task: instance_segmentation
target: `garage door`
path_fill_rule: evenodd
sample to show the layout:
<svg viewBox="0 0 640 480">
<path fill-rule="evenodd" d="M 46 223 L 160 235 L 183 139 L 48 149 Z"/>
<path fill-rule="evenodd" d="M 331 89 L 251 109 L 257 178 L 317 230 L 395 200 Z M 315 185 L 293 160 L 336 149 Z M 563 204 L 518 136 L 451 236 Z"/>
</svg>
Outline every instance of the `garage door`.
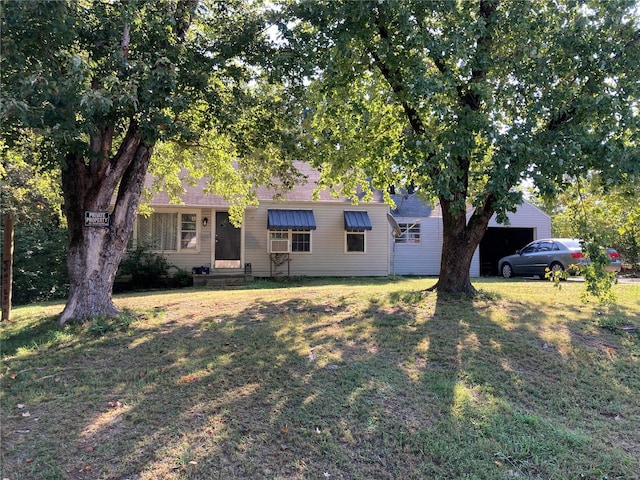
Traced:
<svg viewBox="0 0 640 480">
<path fill-rule="evenodd" d="M 480 256 L 480 276 L 489 276 L 498 275 L 498 260 L 504 256 L 512 254 L 517 250 L 534 240 L 534 228 L 517 228 L 489 227 L 486 232 L 480 244 L 479 250 Z"/>
</svg>

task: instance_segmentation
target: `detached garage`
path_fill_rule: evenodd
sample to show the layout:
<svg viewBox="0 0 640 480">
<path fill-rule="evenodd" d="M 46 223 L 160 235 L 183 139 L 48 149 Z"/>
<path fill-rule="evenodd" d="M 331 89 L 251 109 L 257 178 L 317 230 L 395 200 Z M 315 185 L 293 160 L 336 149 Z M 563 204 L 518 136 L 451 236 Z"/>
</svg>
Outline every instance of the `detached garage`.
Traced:
<svg viewBox="0 0 640 480">
<path fill-rule="evenodd" d="M 390 273 L 400 275 L 439 275 L 442 247 L 442 217 L 440 207 L 432 207 L 421 200 L 414 194 L 408 195 L 392 195 L 397 208 L 390 212 L 403 233 L 392 241 L 391 264 Z M 497 264 L 499 258 L 511 254 L 531 241 L 551 237 L 551 217 L 530 203 L 525 201 L 515 213 L 508 214 L 509 225 L 498 224 L 493 216 L 484 237 L 472 260 L 470 273 L 472 277 L 498 275 Z"/>
<path fill-rule="evenodd" d="M 547 214 L 526 200 L 522 205 L 520 205 L 515 213 L 508 213 L 509 225 L 504 225 L 497 223 L 494 216 L 491 220 L 472 264 L 472 275 L 474 262 L 478 257 L 479 275 L 484 276 L 498 275 L 498 260 L 504 256 L 512 254 L 517 250 L 534 240 L 551 237 L 551 217 Z"/>
</svg>

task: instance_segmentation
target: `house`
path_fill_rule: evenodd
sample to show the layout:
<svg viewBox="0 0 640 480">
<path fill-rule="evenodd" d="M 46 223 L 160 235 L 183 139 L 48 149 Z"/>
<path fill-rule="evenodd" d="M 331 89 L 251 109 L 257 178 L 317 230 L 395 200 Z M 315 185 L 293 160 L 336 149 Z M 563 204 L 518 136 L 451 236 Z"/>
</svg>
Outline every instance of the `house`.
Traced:
<svg viewBox="0 0 640 480">
<path fill-rule="evenodd" d="M 396 208 L 391 210 L 392 217 L 397 223 L 402 233 L 391 242 L 390 262 L 390 273 L 400 275 L 439 275 L 443 239 L 442 230 L 442 213 L 439 206 L 432 207 L 414 194 L 403 195 L 392 195 Z M 551 217 L 529 202 L 525 201 L 514 213 L 508 213 L 509 225 L 498 224 L 494 215 L 491 219 L 486 232 L 472 259 L 470 272 L 472 277 L 491 275 L 498 275 L 498 261 L 501 257 L 511 254 L 532 240 L 551 237 Z M 469 217 L 473 210 L 470 208 L 467 213 Z"/>
<path fill-rule="evenodd" d="M 298 186 L 284 195 L 284 201 L 274 200 L 274 191 L 264 188 L 258 189 L 257 194 L 260 205 L 246 209 L 241 227 L 236 227 L 229 221 L 228 204 L 222 197 L 203 194 L 204 182 L 192 187 L 188 187 L 180 205 L 171 204 L 167 193 L 157 193 L 150 203 L 154 211 L 150 217 L 140 216 L 136 219 L 130 245 L 147 245 L 154 251 L 163 255 L 169 263 L 185 270 L 213 275 L 230 274 L 250 274 L 257 277 L 294 276 L 386 276 L 389 272 L 389 256 L 391 239 L 387 217 L 388 207 L 378 191 L 372 201 L 352 205 L 349 199 L 342 197 L 335 198 L 329 191 L 321 191 L 318 200 L 312 200 L 319 174 L 304 163 L 296 167 L 308 177 L 306 184 Z"/>
</svg>

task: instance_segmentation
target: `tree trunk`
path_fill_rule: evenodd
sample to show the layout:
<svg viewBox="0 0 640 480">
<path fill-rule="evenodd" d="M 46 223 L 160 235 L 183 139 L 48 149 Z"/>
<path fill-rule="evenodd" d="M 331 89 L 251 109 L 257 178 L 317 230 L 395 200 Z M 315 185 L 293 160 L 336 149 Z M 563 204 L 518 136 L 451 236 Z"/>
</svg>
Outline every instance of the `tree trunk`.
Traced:
<svg viewBox="0 0 640 480">
<path fill-rule="evenodd" d="M 471 282 L 470 271 L 471 263 L 474 253 L 483 237 L 494 210 L 489 207 L 490 201 L 486 202 L 487 207 L 477 207 L 467 224 L 466 211 L 452 210 L 450 201 L 440 198 L 443 218 L 443 240 L 439 281 L 430 289 L 450 293 L 464 293 L 474 295 L 477 291 Z"/>
<path fill-rule="evenodd" d="M 70 291 L 66 306 L 59 319 L 60 325 L 72 320 L 78 321 L 97 316 L 114 316 L 121 313 L 112 300 L 112 291 L 118 267 L 126 251 L 127 242 L 132 230 L 139 200 L 153 147 L 141 142 L 136 126 L 132 124 L 118 152 L 114 158 L 91 159 L 87 163 L 82 156 L 68 155 L 62 177 L 62 182 L 69 233 L 69 248 L 67 256 L 67 263 L 70 282 Z M 109 226 L 85 226 L 85 212 L 110 212 Z M 111 212 L 116 186 L 118 192 L 114 207 Z"/>
<path fill-rule="evenodd" d="M 1 321 L 10 321 L 12 294 L 13 253 L 14 245 L 13 220 L 13 214 L 9 213 L 4 213 L 3 251 L 2 264 L 1 287 L 2 294 L 1 295 L 2 310 Z"/>
</svg>

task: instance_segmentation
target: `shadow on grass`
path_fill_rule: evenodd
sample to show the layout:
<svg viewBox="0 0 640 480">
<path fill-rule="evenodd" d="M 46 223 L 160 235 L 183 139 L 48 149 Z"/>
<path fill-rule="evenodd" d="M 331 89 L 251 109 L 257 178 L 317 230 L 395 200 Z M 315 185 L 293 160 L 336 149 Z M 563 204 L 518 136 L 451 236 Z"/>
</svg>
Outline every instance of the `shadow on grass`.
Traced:
<svg viewBox="0 0 640 480">
<path fill-rule="evenodd" d="M 33 324 L 26 328 L 22 328 L 14 333 L 3 334 L 0 343 L 0 353 L 4 356 L 13 356 L 20 348 L 31 347 L 38 345 L 46 344 L 54 341 L 60 332 L 64 331 L 65 328 L 60 326 L 56 321 L 57 316 L 43 317 Z"/>
<path fill-rule="evenodd" d="M 284 301 L 263 301 L 230 314 L 212 312 L 203 320 L 190 324 L 180 319 L 137 330 L 107 333 L 104 337 L 85 340 L 83 348 L 70 348 L 56 375 L 46 379 L 19 379 L 10 387 L 40 401 L 45 406 L 31 405 L 31 416 L 47 406 L 49 415 L 41 416 L 32 433 L 49 439 L 48 443 L 10 442 L 10 467 L 24 476 L 50 468 L 50 478 L 404 478 L 596 478 L 598 469 L 611 477 L 627 475 L 634 470 L 620 449 L 605 448 L 594 454 L 590 426 L 579 421 L 583 415 L 596 413 L 607 400 L 593 398 L 592 392 L 612 371 L 599 372 L 595 378 L 581 371 L 586 366 L 541 335 L 537 323 L 543 314 L 532 304 L 509 305 L 508 324 L 497 321 L 492 314 L 494 305 L 463 297 L 404 291 L 358 303 L 345 296 L 330 300 L 306 296 Z M 11 432 L 24 431 L 17 416 L 9 419 Z M 55 446 L 56 435 L 64 435 L 66 447 Z M 70 417 L 68 403 L 76 405 Z"/>
</svg>

